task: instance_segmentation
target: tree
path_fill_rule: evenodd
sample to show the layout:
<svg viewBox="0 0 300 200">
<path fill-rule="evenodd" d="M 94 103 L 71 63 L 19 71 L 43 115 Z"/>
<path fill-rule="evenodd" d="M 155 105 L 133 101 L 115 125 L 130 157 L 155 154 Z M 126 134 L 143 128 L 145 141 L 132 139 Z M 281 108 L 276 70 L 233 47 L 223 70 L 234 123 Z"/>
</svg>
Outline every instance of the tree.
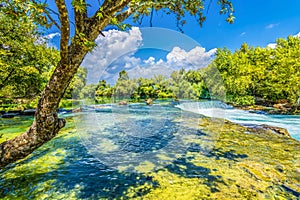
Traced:
<svg viewBox="0 0 300 200">
<path fill-rule="evenodd" d="M 59 60 L 59 52 L 53 48 L 47 48 L 46 43 L 38 39 L 41 37 L 37 31 L 37 27 L 32 23 L 28 17 L 25 17 L 21 19 L 18 19 L 0 10 L 0 53 L 1 57 L 0 62 L 0 95 L 9 98 L 29 98 L 34 97 L 42 91 L 49 78 L 47 73 L 50 69 L 50 68 L 55 66 Z"/>
<path fill-rule="evenodd" d="M 58 12 L 54 12 L 59 16 L 59 24 L 50 13 L 51 9 L 45 4 L 37 0 L 5 0 L 1 7 L 4 11 L 13 16 L 20 17 L 25 15 L 30 16 L 33 21 L 45 26 L 55 25 L 61 31 L 60 48 L 60 60 L 55 69 L 50 79 L 42 93 L 36 110 L 34 122 L 26 132 L 15 138 L 5 142 L 0 145 L 0 166 L 4 166 L 17 160 L 25 157 L 46 142 L 52 139 L 67 122 L 63 119 L 58 118 L 57 109 L 60 101 L 64 94 L 66 89 L 77 71 L 86 54 L 95 47 L 95 39 L 101 34 L 103 29 L 110 25 L 116 25 L 121 28 L 127 28 L 121 23 L 131 15 L 135 21 L 146 15 L 152 15 L 152 10 L 162 10 L 166 12 L 175 14 L 177 17 L 178 28 L 185 23 L 183 17 L 187 13 L 195 17 L 201 26 L 205 19 L 204 12 L 204 0 L 190 1 L 177 0 L 169 1 L 131 0 L 126 0 L 114 1 L 110 0 L 98 1 L 100 5 L 95 13 L 88 13 L 88 4 L 86 0 L 73 0 L 70 6 L 63 0 L 55 0 Z M 221 6 L 220 14 L 228 14 L 227 20 L 230 24 L 234 19 L 233 14 L 233 8 L 230 0 L 219 0 L 218 2 Z M 71 5 L 74 13 L 75 32 L 71 36 L 70 29 L 71 24 L 70 15 L 68 9 Z"/>
<path fill-rule="evenodd" d="M 129 80 L 129 78 L 128 74 L 125 70 L 121 70 L 123 71 L 119 72 L 119 76 L 118 80 Z"/>
<path fill-rule="evenodd" d="M 220 72 L 227 90 L 228 101 L 237 104 L 251 105 L 255 103 L 255 98 L 266 100 L 268 103 L 274 103 L 284 101 L 296 106 L 300 97 L 300 62 L 299 58 L 300 50 L 300 38 L 290 36 L 286 39 L 279 39 L 277 40 L 275 49 L 270 48 L 250 47 L 246 44 L 243 44 L 240 49 L 232 53 L 227 49 L 218 49 L 214 64 L 216 65 Z"/>
<path fill-rule="evenodd" d="M 79 67 L 78 71 L 77 72 L 69 85 L 66 90 L 64 96 L 64 98 L 70 99 L 79 98 L 82 90 L 86 84 L 87 71 L 85 68 Z"/>
</svg>

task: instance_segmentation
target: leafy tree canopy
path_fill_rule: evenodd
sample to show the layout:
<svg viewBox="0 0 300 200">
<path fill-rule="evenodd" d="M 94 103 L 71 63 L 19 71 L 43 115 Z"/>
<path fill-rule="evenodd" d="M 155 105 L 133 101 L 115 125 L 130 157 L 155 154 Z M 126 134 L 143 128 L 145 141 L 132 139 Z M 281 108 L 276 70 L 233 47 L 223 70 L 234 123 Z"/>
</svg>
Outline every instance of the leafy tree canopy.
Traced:
<svg viewBox="0 0 300 200">
<path fill-rule="evenodd" d="M 0 95 L 8 97 L 31 97 L 40 93 L 48 80 L 49 75 L 48 72 L 50 68 L 56 65 L 59 59 L 59 52 L 52 48 L 48 48 L 44 40 L 42 40 L 40 35 L 37 31 L 37 26 L 33 24 L 29 17 L 23 16 L 25 17 L 18 18 L 13 15 L 5 13 L 1 8 L 0 13 L 0 53 L 1 57 L 0 62 Z"/>
</svg>

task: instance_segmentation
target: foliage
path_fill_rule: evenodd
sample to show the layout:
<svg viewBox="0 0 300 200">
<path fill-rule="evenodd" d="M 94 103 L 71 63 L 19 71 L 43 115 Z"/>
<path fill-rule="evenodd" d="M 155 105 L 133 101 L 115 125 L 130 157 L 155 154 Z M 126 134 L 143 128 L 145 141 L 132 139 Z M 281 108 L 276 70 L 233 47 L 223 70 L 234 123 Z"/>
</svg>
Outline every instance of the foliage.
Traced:
<svg viewBox="0 0 300 200">
<path fill-rule="evenodd" d="M 0 62 L 0 95 L 2 96 L 14 98 L 18 97 L 27 98 L 33 97 L 39 94 L 44 87 L 49 78 L 48 72 L 50 68 L 57 64 L 59 57 L 58 52 L 52 48 L 48 48 L 45 43 L 41 41 L 41 37 L 37 32 L 37 27 L 31 22 L 29 18 L 25 18 L 17 19 L 7 14 L 0 11 L 0 55 L 1 55 Z"/>
<path fill-rule="evenodd" d="M 270 101 L 276 102 L 284 99 L 292 104 L 296 104 L 300 97 L 300 62 L 299 58 L 300 52 L 300 38 L 290 36 L 286 39 L 278 39 L 276 43 L 277 45 L 275 49 L 270 48 L 250 47 L 246 44 L 242 44 L 241 48 L 232 53 L 227 48 L 218 49 L 216 58 L 214 62 L 221 74 L 228 94 L 228 100 L 237 104 L 247 105 L 251 105 L 255 103 L 255 98 L 261 98 Z"/>
<path fill-rule="evenodd" d="M 126 71 L 124 70 L 119 73 L 119 77 L 117 81 L 113 87 L 107 84 L 105 80 L 101 80 L 98 84 L 95 94 L 96 98 L 99 97 L 105 97 L 109 98 L 113 97 L 116 99 L 127 99 L 138 100 L 150 98 L 177 98 L 194 99 L 208 97 L 207 93 L 208 91 L 203 79 L 200 74 L 200 70 L 194 71 L 191 70 L 186 72 L 182 69 L 180 72 L 174 71 L 169 77 L 158 75 L 148 79 L 146 78 L 130 79 Z"/>
<path fill-rule="evenodd" d="M 9 164 L 25 157 L 30 154 L 36 149 L 53 138 L 66 123 L 66 120 L 58 118 L 56 111 L 63 96 L 72 79 L 76 73 L 86 54 L 94 48 L 96 39 L 108 25 L 114 25 L 123 28 L 122 22 L 134 14 L 138 14 L 134 18 L 147 14 L 150 8 L 153 14 L 154 6 L 156 10 L 166 10 L 177 15 L 177 23 L 184 16 L 186 12 L 196 17 L 201 24 L 204 20 L 203 13 L 203 0 L 195 1 L 185 1 L 179 0 L 171 1 L 150 1 L 130 0 L 116 1 L 106 0 L 102 2 L 98 0 L 99 6 L 94 9 L 88 9 L 89 4 L 84 0 L 75 0 L 69 1 L 59 0 L 55 0 L 56 7 L 53 11 L 46 3 L 39 0 L 5 0 L 1 2 L 0 9 L 15 19 L 29 18 L 35 23 L 46 28 L 55 25 L 60 31 L 60 60 L 57 65 L 45 88 L 41 94 L 35 115 L 35 120 L 32 124 L 30 129 L 20 137 L 17 137 L 4 143 L 0 144 L 0 152 L 1 156 L 0 163 L 1 167 Z M 229 14 L 227 20 L 230 24 L 232 20 L 231 15 L 233 11 L 231 2 L 227 0 L 219 0 L 221 7 L 220 14 Z M 71 30 L 74 24 L 75 31 Z M 73 12 L 69 14 L 70 8 Z"/>
<path fill-rule="evenodd" d="M 65 95 L 64 93 L 64 98 L 70 99 L 75 98 L 73 99 L 78 99 L 80 96 L 83 89 L 86 84 L 87 70 L 86 68 L 79 67 L 79 69 L 78 70 L 67 89 L 66 90 Z"/>
<path fill-rule="evenodd" d="M 232 53 L 226 48 L 218 49 L 215 60 L 207 67 L 202 69 L 185 71 L 184 69 L 172 72 L 169 77 L 157 75 L 149 79 L 143 78 L 133 79 L 129 79 L 128 74 L 124 70 L 120 72 L 118 80 L 114 86 L 107 85 L 105 81 L 98 82 L 101 87 L 97 87 L 96 95 L 109 98 L 113 95 L 114 97 L 131 99 L 162 98 L 199 99 L 215 98 L 223 101 L 222 97 L 226 95 L 226 101 L 238 105 L 254 105 L 256 98 L 262 99 L 273 102 L 287 101 L 291 104 L 299 104 L 300 100 L 300 61 L 298 57 L 300 54 L 300 39 L 291 36 L 286 39 L 278 39 L 276 49 L 256 47 L 249 47 L 246 43 L 242 44 L 241 48 Z"/>
<path fill-rule="evenodd" d="M 114 88 L 111 90 L 112 94 L 110 93 L 112 95 L 117 99 L 129 99 L 134 96 L 134 98 L 138 98 L 134 93 L 138 86 L 137 80 L 130 80 L 128 75 L 126 71 L 124 70 L 119 73 L 119 77 Z"/>
<path fill-rule="evenodd" d="M 95 97 L 95 93 L 97 89 L 97 85 L 93 84 L 87 84 L 89 85 L 85 85 L 82 90 L 80 96 L 82 98 L 93 98 Z"/>
</svg>

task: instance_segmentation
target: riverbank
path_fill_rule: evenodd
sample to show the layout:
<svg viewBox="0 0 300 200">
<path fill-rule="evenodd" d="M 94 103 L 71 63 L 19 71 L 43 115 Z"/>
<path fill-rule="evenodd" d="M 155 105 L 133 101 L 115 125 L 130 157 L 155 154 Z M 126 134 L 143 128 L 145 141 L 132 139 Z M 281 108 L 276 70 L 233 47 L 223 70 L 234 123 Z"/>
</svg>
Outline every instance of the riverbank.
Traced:
<svg viewBox="0 0 300 200">
<path fill-rule="evenodd" d="M 275 102 L 271 101 L 268 101 L 260 99 L 261 100 L 256 100 L 256 104 L 254 105 L 246 106 L 238 105 L 230 103 L 228 103 L 238 109 L 247 110 L 250 112 L 266 114 L 270 114 L 293 115 L 300 115 L 300 105 L 293 105 L 289 103 L 285 100 Z"/>
</svg>

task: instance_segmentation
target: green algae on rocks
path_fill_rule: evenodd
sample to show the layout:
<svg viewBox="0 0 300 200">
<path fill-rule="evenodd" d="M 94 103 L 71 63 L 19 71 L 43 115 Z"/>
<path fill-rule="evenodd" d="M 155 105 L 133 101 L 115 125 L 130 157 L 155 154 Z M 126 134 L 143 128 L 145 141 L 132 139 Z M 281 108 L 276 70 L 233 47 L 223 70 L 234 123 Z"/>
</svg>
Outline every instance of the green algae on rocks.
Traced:
<svg viewBox="0 0 300 200">
<path fill-rule="evenodd" d="M 67 127 L 52 140 L 37 150 L 31 155 L 17 163 L 10 165 L 0 170 L 0 199 L 300 199 L 300 158 L 299 154 L 300 148 L 300 142 L 282 135 L 263 130 L 257 131 L 220 119 L 207 118 L 199 116 L 189 120 L 197 122 L 197 127 L 192 127 L 188 120 L 183 125 L 193 128 L 197 128 L 197 137 L 192 138 L 187 145 L 189 145 L 184 153 L 164 167 L 156 169 L 155 164 L 148 161 L 141 162 L 132 173 L 121 168 L 117 169 L 109 168 L 89 154 L 76 132 L 70 118 Z M 11 137 L 15 136 L 9 134 L 20 128 L 19 132 L 23 131 L 25 121 L 16 126 L 10 131 L 8 122 L 0 131 Z M 158 155 L 157 159 L 167 159 L 167 155 Z M 203 150 L 208 143 L 213 144 L 207 151 Z"/>
</svg>

